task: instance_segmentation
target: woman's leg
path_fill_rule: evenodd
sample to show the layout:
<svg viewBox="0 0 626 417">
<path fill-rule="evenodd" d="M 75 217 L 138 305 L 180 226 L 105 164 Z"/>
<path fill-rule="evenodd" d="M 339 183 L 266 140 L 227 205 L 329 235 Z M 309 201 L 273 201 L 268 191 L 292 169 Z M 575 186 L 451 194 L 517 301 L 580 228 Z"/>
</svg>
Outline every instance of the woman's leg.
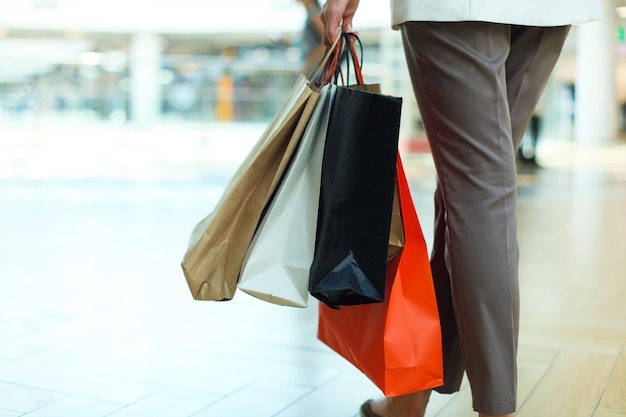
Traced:
<svg viewBox="0 0 626 417">
<path fill-rule="evenodd" d="M 516 221 L 515 212 L 516 188 L 514 155 L 533 110 L 559 54 L 567 32 L 566 28 L 540 30 L 483 23 L 411 23 L 404 25 L 403 30 L 407 59 L 440 179 L 436 194 L 436 215 L 435 238 L 431 261 L 442 321 L 444 349 L 445 385 L 438 391 L 451 392 L 458 390 L 465 363 L 472 388 L 475 409 L 494 415 L 515 411 L 518 302 Z M 540 39 L 534 34 L 539 32 L 543 32 Z"/>
<path fill-rule="evenodd" d="M 561 53 L 562 48 L 571 26 L 547 27 L 512 26 L 511 35 L 511 51 L 507 60 L 506 65 L 508 99 L 511 116 L 512 134 L 515 149 L 517 150 L 537 104 L 545 88 L 547 82 Z"/>
<path fill-rule="evenodd" d="M 370 410 L 369 415 L 366 410 L 364 417 L 376 416 L 377 417 L 423 417 L 425 412 L 426 408 L 431 393 L 431 389 L 410 394 L 394 397 L 390 397 L 366 403 L 362 406 Z"/>
<path fill-rule="evenodd" d="M 474 410 L 495 415 L 513 412 L 516 407 L 516 360 L 519 306 L 518 283 L 518 250 L 516 234 L 516 186 L 515 157 L 507 95 L 505 63 L 510 51 L 510 26 L 476 22 L 442 23 L 411 22 L 403 25 L 402 30 L 408 65 L 437 170 L 441 202 L 437 215 L 438 246 L 433 249 L 433 272 L 436 289 L 449 288 L 452 303 L 442 315 L 442 327 L 444 335 L 449 333 L 449 340 L 445 341 L 444 374 L 450 376 L 439 392 L 453 392 L 458 390 L 464 368 L 472 386 Z M 456 325 L 459 336 L 448 331 Z M 449 295 L 439 294 L 438 300 Z M 456 342 L 461 349 L 452 348 Z"/>
</svg>

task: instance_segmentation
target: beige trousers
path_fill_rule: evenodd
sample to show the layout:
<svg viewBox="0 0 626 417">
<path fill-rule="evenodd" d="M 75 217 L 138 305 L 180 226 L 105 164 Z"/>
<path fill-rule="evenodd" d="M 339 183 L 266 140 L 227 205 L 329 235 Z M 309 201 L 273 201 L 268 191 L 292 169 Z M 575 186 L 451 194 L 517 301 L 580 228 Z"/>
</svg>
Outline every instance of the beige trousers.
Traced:
<svg viewBox="0 0 626 417">
<path fill-rule="evenodd" d="M 474 22 L 407 22 L 401 28 L 408 66 L 437 171 L 438 185 L 435 194 L 435 234 L 431 258 L 431 263 L 441 318 L 444 354 L 444 386 L 437 390 L 446 393 L 458 391 L 465 370 L 471 385 L 474 411 L 495 415 L 514 412 L 516 408 L 516 359 L 518 339 L 519 304 L 517 223 L 516 210 L 517 187 L 515 154 L 533 111 L 560 54 L 570 26 L 545 28 Z"/>
</svg>

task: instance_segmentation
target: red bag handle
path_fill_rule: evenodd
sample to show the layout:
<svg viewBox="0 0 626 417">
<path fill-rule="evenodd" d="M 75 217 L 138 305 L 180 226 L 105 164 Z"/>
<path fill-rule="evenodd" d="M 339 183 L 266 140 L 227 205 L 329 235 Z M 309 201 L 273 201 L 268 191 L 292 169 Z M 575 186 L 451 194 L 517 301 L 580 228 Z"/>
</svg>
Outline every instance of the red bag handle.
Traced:
<svg viewBox="0 0 626 417">
<path fill-rule="evenodd" d="M 353 63 L 358 84 L 364 84 L 362 72 L 363 47 L 359 37 L 354 33 L 343 33 L 342 36 L 347 40 L 348 50 L 350 54 L 352 63 Z M 360 61 L 357 54 L 355 45 L 358 41 L 360 47 L 361 57 Z"/>
<path fill-rule="evenodd" d="M 350 61 L 352 63 L 358 84 L 364 84 L 361 66 L 362 66 L 363 47 L 359 37 L 353 33 L 343 32 L 336 43 L 328 49 L 325 57 L 325 61 L 315 75 L 313 79 L 317 87 L 331 83 L 337 84 L 340 76 L 342 84 L 344 84 L 344 78 L 341 63 L 342 58 L 345 56 L 348 77 L 350 72 Z M 358 41 L 361 51 L 361 61 L 358 57 L 355 45 Z M 349 83 L 349 77 L 346 82 Z"/>
</svg>

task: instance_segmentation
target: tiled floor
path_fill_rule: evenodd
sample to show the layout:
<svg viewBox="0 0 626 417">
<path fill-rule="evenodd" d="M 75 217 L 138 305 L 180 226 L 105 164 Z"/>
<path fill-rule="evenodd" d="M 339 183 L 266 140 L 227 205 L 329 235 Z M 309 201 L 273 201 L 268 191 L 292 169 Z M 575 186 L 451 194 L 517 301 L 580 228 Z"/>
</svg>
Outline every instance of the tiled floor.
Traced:
<svg viewBox="0 0 626 417">
<path fill-rule="evenodd" d="M 166 175 L 124 175 L 85 179 L 21 179 L 6 175 L 10 168 L 27 169 L 33 162 L 14 159 L 0 165 L 0 232 L 0 417 L 354 417 L 362 400 L 379 394 L 377 389 L 363 376 L 316 339 L 316 306 L 300 309 L 269 305 L 240 292 L 231 302 L 199 302 L 191 298 L 179 266 L 191 228 L 211 208 L 228 178 L 228 169 L 195 171 L 195 180 L 184 163 L 168 167 Z M 620 143 L 590 148 L 561 143 L 543 148 L 544 169 L 520 171 L 520 240 L 522 248 L 521 280 L 523 301 L 519 392 L 521 417 L 626 417 L 626 290 L 624 266 L 626 250 L 626 147 Z M 427 240 L 431 240 L 433 170 L 426 158 L 407 159 L 407 167 Z M 433 396 L 428 417 L 472 416 L 467 384 L 457 396 Z"/>
</svg>

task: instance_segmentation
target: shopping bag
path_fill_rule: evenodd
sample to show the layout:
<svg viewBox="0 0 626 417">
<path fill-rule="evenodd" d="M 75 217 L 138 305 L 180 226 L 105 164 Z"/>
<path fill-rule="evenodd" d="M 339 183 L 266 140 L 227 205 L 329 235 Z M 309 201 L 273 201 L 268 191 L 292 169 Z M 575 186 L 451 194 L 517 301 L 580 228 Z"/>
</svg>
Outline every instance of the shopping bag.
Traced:
<svg viewBox="0 0 626 417">
<path fill-rule="evenodd" d="M 399 198 L 399 190 L 397 186 L 397 180 L 394 190 L 392 209 L 391 222 L 389 236 L 388 250 L 387 257 L 388 261 L 392 259 L 399 254 L 404 246 L 404 234 Z"/>
<path fill-rule="evenodd" d="M 321 192 L 314 260 L 311 267 L 309 292 L 315 297 L 330 306 L 351 305 L 383 301 L 396 170 L 401 107 L 401 98 L 348 87 L 338 87 L 329 123 L 322 167 Z"/>
<path fill-rule="evenodd" d="M 441 333 L 438 311 L 426 245 L 412 199 L 400 157 L 397 162 L 397 179 L 404 232 L 404 246 L 399 254 L 388 263 L 384 302 L 333 309 L 321 304 L 319 308 L 318 338 L 364 373 L 387 396 L 396 396 L 443 385 Z"/>
<path fill-rule="evenodd" d="M 335 85 L 330 84 L 320 88 L 320 98 L 292 162 L 255 233 L 244 260 L 238 288 L 255 297 L 274 304 L 297 307 L 306 307 L 308 303 L 308 287 L 310 266 L 313 258 L 320 188 L 322 160 L 331 102 L 336 89 Z"/>
<path fill-rule="evenodd" d="M 399 192 L 396 181 L 394 191 L 389 236 L 387 257 L 388 261 L 394 257 L 400 252 L 404 245 L 404 235 L 401 212 L 399 202 Z M 358 84 L 350 86 L 350 88 L 380 94 L 381 92 L 380 84 Z M 398 158 L 400 157 L 398 152 Z"/>
<path fill-rule="evenodd" d="M 229 300 L 234 296 L 242 264 L 245 254 L 265 208 L 279 183 L 293 153 L 298 145 L 319 98 L 318 90 L 302 75 L 291 90 L 283 106 L 239 167 L 212 212 L 198 223 L 193 229 L 181 265 L 193 298 L 199 300 Z"/>
</svg>

